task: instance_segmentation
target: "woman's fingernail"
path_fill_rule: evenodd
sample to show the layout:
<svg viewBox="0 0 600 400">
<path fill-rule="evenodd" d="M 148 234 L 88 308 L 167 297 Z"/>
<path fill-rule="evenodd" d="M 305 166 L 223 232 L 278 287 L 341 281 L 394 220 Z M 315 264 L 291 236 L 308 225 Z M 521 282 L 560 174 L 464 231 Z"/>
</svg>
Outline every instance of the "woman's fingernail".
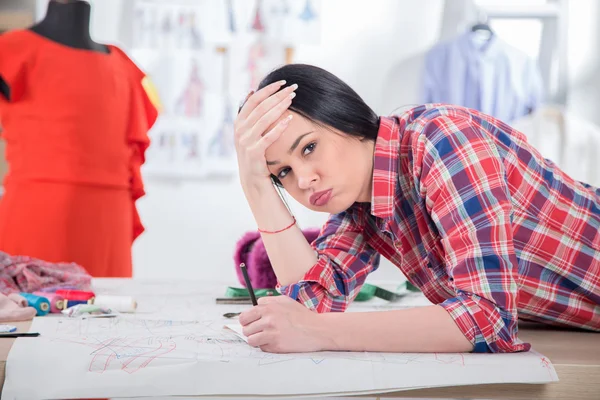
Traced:
<svg viewBox="0 0 600 400">
<path fill-rule="evenodd" d="M 293 117 L 293 116 L 291 113 L 289 116 L 284 119 L 281 123 L 283 124 L 281 125 L 285 125 L 289 124 L 289 123 Z"/>
<path fill-rule="evenodd" d="M 278 82 L 278 85 L 281 86 L 285 84 L 286 84 L 286 80 L 282 80 Z"/>
<path fill-rule="evenodd" d="M 296 93 L 295 92 L 292 92 L 292 94 L 291 92 L 289 96 L 291 100 L 292 99 L 295 97 L 296 97 Z"/>
<path fill-rule="evenodd" d="M 294 84 L 290 86 L 292 89 L 292 90 L 296 90 L 298 88 L 298 84 Z"/>
</svg>

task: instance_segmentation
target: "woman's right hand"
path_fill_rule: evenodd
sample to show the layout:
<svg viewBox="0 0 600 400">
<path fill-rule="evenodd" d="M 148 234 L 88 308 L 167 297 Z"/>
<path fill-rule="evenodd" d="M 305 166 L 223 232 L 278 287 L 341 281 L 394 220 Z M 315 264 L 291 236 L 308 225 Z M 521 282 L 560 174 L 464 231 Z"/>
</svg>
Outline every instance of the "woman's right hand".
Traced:
<svg viewBox="0 0 600 400">
<path fill-rule="evenodd" d="M 280 122 L 269 131 L 266 130 L 284 114 L 291 104 L 297 88 L 296 83 L 278 92 L 286 81 L 279 81 L 266 86 L 257 92 L 249 94 L 234 123 L 234 137 L 241 183 L 244 187 L 251 184 L 270 181 L 270 173 L 266 164 L 265 152 L 268 147 L 277 140 L 288 125 L 291 119 L 291 114 Z"/>
</svg>

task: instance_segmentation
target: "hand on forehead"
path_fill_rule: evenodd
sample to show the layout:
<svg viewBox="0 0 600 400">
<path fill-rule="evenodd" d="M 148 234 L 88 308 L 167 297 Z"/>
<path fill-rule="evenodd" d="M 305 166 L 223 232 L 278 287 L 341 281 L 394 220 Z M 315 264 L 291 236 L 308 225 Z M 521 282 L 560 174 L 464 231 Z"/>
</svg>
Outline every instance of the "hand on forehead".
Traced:
<svg viewBox="0 0 600 400">
<path fill-rule="evenodd" d="M 289 115 L 287 112 L 292 100 L 295 96 L 295 91 L 298 85 L 293 85 L 280 89 L 285 85 L 285 81 L 279 81 L 266 86 L 255 93 L 250 92 L 240 110 L 236 122 L 237 126 L 242 126 L 246 128 L 252 128 L 258 138 L 269 132 L 269 131 L 276 121 L 279 121 Z"/>
</svg>

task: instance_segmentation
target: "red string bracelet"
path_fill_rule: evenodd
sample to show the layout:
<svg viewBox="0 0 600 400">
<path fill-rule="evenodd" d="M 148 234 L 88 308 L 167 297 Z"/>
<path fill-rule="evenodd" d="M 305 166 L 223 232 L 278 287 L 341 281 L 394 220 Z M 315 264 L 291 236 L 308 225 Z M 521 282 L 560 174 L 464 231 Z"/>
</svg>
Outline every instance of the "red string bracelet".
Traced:
<svg viewBox="0 0 600 400">
<path fill-rule="evenodd" d="M 273 231 L 271 231 L 263 230 L 259 228 L 258 231 L 262 233 L 270 234 L 274 234 L 282 232 L 287 230 L 296 224 L 296 219 L 297 218 L 293 217 L 293 221 L 291 224 L 284 228 L 279 230 Z"/>
</svg>

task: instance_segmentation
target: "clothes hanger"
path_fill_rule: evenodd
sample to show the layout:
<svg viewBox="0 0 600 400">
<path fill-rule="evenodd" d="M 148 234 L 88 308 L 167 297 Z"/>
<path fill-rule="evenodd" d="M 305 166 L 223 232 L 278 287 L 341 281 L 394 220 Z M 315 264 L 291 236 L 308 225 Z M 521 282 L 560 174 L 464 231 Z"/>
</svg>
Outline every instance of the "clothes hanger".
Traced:
<svg viewBox="0 0 600 400">
<path fill-rule="evenodd" d="M 478 19 L 476 23 L 471 27 L 471 31 L 473 32 L 484 31 L 491 33 L 489 34 L 494 34 L 494 33 L 489 24 L 489 20 L 488 17 L 485 12 L 479 10 L 478 15 Z"/>
<path fill-rule="evenodd" d="M 482 49 L 486 46 L 495 35 L 495 32 L 491 28 L 489 24 L 489 20 L 487 15 L 482 11 L 478 11 L 478 19 L 476 23 L 471 27 L 470 31 L 472 40 L 476 45 Z"/>
</svg>

